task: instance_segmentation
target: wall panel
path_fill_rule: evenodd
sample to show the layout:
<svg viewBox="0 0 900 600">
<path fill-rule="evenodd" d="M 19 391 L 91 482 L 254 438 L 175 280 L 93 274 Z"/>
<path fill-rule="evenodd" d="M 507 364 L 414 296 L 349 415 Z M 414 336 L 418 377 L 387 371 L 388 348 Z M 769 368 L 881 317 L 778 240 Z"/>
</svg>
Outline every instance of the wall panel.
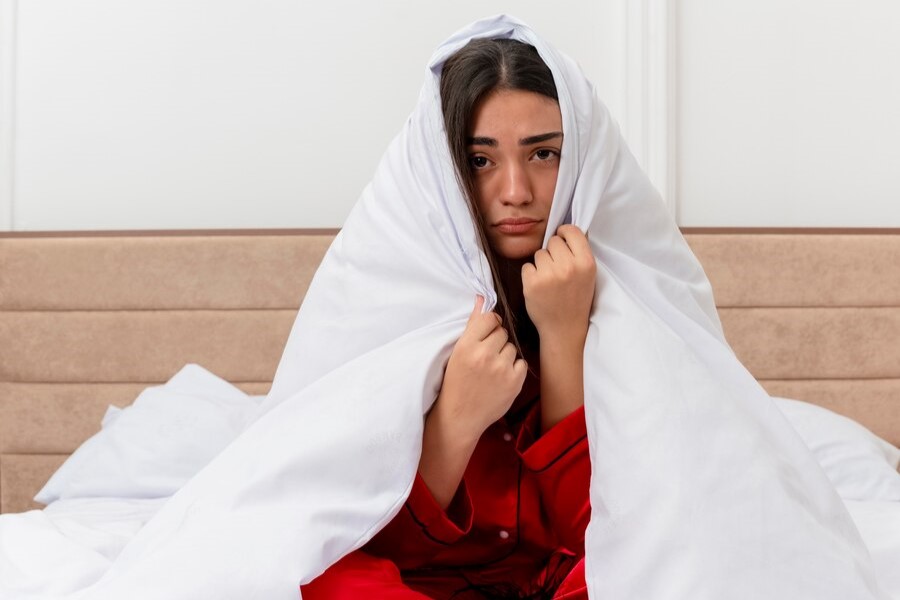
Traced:
<svg viewBox="0 0 900 600">
<path fill-rule="evenodd" d="M 897 227 L 900 223 L 900 146 L 895 141 L 900 135 L 900 68 L 900 3 L 890 0 L 857 2 L 802 0 L 787 2 L 777 0 L 685 0 L 678 3 L 678 187 L 680 226 L 712 226 Z"/>
</svg>

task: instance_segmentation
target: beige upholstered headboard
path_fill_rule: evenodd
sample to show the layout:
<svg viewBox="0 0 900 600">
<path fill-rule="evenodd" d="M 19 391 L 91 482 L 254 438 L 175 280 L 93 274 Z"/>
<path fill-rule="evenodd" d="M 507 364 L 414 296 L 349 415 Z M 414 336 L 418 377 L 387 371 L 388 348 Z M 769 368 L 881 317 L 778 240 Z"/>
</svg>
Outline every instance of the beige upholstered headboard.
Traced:
<svg viewBox="0 0 900 600">
<path fill-rule="evenodd" d="M 894 444 L 900 444 L 900 230 L 719 230 L 712 233 L 690 228 L 684 233 L 711 281 L 725 334 L 737 356 L 770 394 L 810 401 L 853 418 Z"/>
<path fill-rule="evenodd" d="M 260 394 L 267 390 L 298 307 L 314 271 L 335 231 L 173 232 L 50 234 L 0 234 L 0 513 L 36 507 L 31 498 L 65 457 L 97 430 L 106 406 L 129 404 L 145 386 L 162 383 L 188 362 L 198 363 L 249 392 Z M 711 279 L 728 339 L 743 362 L 771 393 L 816 402 L 854 418 L 896 444 L 900 436 L 900 231 L 689 231 L 685 234 Z"/>
</svg>

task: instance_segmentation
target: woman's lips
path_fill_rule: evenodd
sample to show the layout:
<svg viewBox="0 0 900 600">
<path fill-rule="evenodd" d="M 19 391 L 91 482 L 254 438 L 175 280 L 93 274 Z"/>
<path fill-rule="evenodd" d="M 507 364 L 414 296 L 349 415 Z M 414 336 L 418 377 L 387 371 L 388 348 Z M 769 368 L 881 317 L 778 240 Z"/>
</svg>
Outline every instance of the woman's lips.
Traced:
<svg viewBox="0 0 900 600">
<path fill-rule="evenodd" d="M 528 218 L 506 218 L 508 219 L 503 219 L 494 224 L 494 227 L 504 234 L 517 235 L 528 233 L 539 223 L 539 220 Z"/>
</svg>

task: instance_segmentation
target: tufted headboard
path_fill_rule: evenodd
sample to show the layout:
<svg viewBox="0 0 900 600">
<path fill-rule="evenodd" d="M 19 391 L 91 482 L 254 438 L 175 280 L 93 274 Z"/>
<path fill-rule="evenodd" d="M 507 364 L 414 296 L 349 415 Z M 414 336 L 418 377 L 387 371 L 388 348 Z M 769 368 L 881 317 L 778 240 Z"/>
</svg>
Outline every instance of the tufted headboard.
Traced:
<svg viewBox="0 0 900 600">
<path fill-rule="evenodd" d="M 71 233 L 0 233 L 0 512 L 15 512 L 38 506 L 30 499 L 68 454 L 97 430 L 107 405 L 127 406 L 144 387 L 164 382 L 189 361 L 198 363 L 250 393 L 261 394 L 267 391 L 296 312 L 316 268 L 336 232 L 332 230 L 270 230 Z M 770 393 L 814 402 L 851 417 L 898 445 L 900 438 L 900 230 L 689 230 L 684 233 L 711 279 L 725 332 L 737 355 Z"/>
</svg>

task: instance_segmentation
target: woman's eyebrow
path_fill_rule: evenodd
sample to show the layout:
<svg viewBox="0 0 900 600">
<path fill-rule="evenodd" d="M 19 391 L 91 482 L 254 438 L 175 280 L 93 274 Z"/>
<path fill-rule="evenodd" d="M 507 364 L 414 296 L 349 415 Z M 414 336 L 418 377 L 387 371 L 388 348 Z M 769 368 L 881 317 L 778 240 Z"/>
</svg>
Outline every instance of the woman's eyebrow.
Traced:
<svg viewBox="0 0 900 600">
<path fill-rule="evenodd" d="M 519 140 L 519 145 L 530 145 L 550 140 L 551 139 L 560 138 L 564 137 L 562 132 L 551 132 L 527 137 Z"/>
<path fill-rule="evenodd" d="M 498 145 L 496 139 L 491 138 L 487 137 L 468 137 L 467 140 L 467 145 L 482 145 L 486 146 L 495 147 Z"/>
<path fill-rule="evenodd" d="M 557 138 L 563 138 L 563 132 L 550 132 L 519 139 L 519 145 L 531 145 Z M 469 137 L 467 140 L 467 145 L 480 145 L 492 147 L 496 147 L 498 143 L 496 139 L 488 137 Z"/>
</svg>

